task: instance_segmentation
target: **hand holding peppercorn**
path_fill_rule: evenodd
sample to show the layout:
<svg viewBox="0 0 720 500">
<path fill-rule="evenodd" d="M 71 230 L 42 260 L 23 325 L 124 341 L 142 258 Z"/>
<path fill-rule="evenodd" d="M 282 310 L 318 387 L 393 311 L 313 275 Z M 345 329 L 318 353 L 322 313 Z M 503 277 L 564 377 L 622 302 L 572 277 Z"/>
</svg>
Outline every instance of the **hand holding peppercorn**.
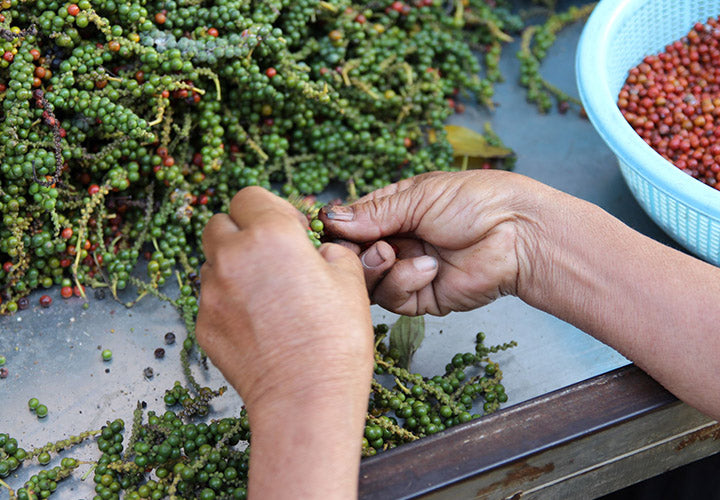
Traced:
<svg viewBox="0 0 720 500">
<path fill-rule="evenodd" d="M 506 294 L 515 294 L 529 304 L 569 322 L 620 351 L 684 401 L 715 417 L 720 416 L 720 380 L 717 376 L 720 342 L 716 327 L 720 321 L 717 303 L 720 292 L 720 269 L 661 244 L 633 230 L 598 207 L 517 174 L 491 171 L 466 172 L 428 174 L 399 182 L 368 195 L 349 207 L 326 207 L 321 214 L 326 234 L 351 241 L 347 244 L 358 252 L 361 244 L 372 245 L 361 255 L 372 299 L 388 309 L 405 314 L 444 314 L 478 307 Z M 430 256 L 437 261 L 437 269 L 423 271 L 413 264 Z M 384 257 L 367 266 L 371 251 Z M 389 242 L 398 248 L 397 258 L 386 248 Z"/>
<path fill-rule="evenodd" d="M 229 215 L 214 215 L 203 232 L 203 247 L 207 260 L 201 271 L 201 299 L 196 331 L 198 341 L 227 379 L 238 391 L 246 404 L 253 433 L 249 489 L 270 498 L 286 484 L 295 484 L 294 496 L 301 497 L 322 491 L 329 497 L 346 498 L 356 495 L 361 440 L 373 365 L 373 336 L 367 295 L 360 262 L 353 253 L 339 245 L 326 244 L 315 250 L 306 233 L 307 219 L 288 203 L 260 188 L 252 187 L 241 190 L 232 200 Z"/>
<path fill-rule="evenodd" d="M 469 310 L 482 306 L 503 295 L 517 293 L 518 277 L 528 272 L 528 256 L 521 252 L 528 246 L 519 241 L 530 237 L 528 221 L 519 218 L 525 184 L 539 184 L 520 176 L 512 176 L 515 182 L 508 182 L 509 173 L 496 171 L 481 175 L 474 171 L 452 174 L 432 173 L 401 181 L 369 194 L 350 207 L 325 207 L 321 216 L 332 235 L 355 242 L 369 242 L 373 243 L 361 256 L 371 297 L 382 306 L 402 314 L 417 315 L 426 313 L 442 315 L 454 310 Z M 398 249 L 397 261 L 390 246 Z"/>
</svg>

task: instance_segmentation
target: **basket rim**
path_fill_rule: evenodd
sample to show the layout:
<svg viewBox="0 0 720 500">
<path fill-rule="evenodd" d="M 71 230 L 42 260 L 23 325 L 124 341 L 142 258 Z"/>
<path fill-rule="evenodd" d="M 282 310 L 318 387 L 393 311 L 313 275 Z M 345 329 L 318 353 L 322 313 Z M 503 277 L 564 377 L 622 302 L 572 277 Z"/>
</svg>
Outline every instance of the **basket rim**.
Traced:
<svg viewBox="0 0 720 500">
<path fill-rule="evenodd" d="M 622 20 L 628 9 L 645 0 L 601 0 L 592 12 L 581 33 L 576 54 L 576 81 L 580 97 L 588 117 L 596 130 L 617 157 L 651 183 L 689 208 L 720 221 L 720 191 L 707 185 L 683 172 L 650 147 L 635 131 L 625 119 L 616 104 L 616 100 L 607 83 L 607 44 L 618 22 Z"/>
</svg>

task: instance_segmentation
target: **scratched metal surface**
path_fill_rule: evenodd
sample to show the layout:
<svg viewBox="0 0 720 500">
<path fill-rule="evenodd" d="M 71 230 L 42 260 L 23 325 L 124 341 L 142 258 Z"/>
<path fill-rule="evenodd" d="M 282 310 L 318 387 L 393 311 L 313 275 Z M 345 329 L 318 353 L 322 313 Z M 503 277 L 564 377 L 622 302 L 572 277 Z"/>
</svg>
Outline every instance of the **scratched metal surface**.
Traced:
<svg viewBox="0 0 720 500">
<path fill-rule="evenodd" d="M 150 409 L 164 412 L 163 391 L 182 378 L 178 354 L 184 330 L 173 308 L 148 297 L 130 310 L 108 298 L 101 302 L 91 297 L 89 309 L 83 310 L 80 299 L 61 300 L 58 290 L 51 290 L 54 306 L 43 310 L 37 304 L 38 294 L 32 295 L 32 308 L 9 317 L 0 318 L 0 355 L 7 357 L 8 378 L 0 381 L 0 432 L 9 432 L 27 449 L 90 429 L 97 429 L 108 420 L 122 418 L 129 424 L 136 401 L 145 401 Z M 515 340 L 520 344 L 516 349 L 493 356 L 501 365 L 509 398 L 506 407 L 589 378 L 629 363 L 621 355 L 567 324 L 512 298 L 505 298 L 478 311 L 427 319 L 427 338 L 415 358 L 413 369 L 428 376 L 441 372 L 453 353 L 471 350 L 475 332 L 483 330 L 491 344 Z M 669 240 L 643 213 L 624 184 L 613 157 L 589 123 L 572 112 L 562 116 L 554 112 L 542 117 L 525 100 L 516 82 L 518 72 L 513 46 L 507 49 L 501 64 L 507 82 L 497 87 L 497 110 L 492 114 L 469 107 L 464 114 L 455 116 L 451 121 L 481 130 L 484 121 L 490 120 L 497 133 L 518 153 L 517 171 L 595 203 L 638 230 L 668 244 Z M 578 25 L 562 33 L 544 65 L 543 73 L 556 85 L 576 96 L 573 69 L 574 48 L 582 26 Z M 73 480 L 60 488 L 54 497 L 70 499 L 93 497 L 92 476 L 85 481 Z M 235 414 L 242 402 L 231 390 L 214 403 L 215 415 Z M 27 400 L 34 396 L 49 407 L 49 415 L 41 421 L 28 411 Z M 194 368 L 199 380 L 214 388 L 224 381 L 213 367 L 207 373 Z M 39 467 L 30 465 L 5 479 L 16 488 Z M 373 312 L 377 322 L 391 322 L 395 316 L 376 307 Z M 180 342 L 172 346 L 164 346 L 163 335 L 174 330 Z M 94 450 L 86 445 L 72 454 L 81 458 L 95 456 Z M 112 349 L 113 360 L 103 363 L 99 349 Z M 158 347 L 166 348 L 165 359 L 155 359 L 152 352 Z M 143 369 L 149 366 L 155 371 L 153 379 L 144 378 Z M 7 492 L 0 487 L 0 499 L 7 498 Z M 81 466 L 78 476 L 88 468 Z"/>
</svg>

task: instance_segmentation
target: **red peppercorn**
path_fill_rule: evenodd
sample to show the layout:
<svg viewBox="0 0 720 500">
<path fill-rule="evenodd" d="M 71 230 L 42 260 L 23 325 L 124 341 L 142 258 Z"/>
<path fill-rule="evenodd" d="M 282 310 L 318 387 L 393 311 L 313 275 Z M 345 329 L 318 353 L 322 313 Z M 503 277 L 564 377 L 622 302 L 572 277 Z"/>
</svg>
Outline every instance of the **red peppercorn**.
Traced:
<svg viewBox="0 0 720 500">
<path fill-rule="evenodd" d="M 270 78 L 272 78 L 277 75 L 277 71 L 274 67 L 270 67 L 266 69 L 265 74 Z"/>
<path fill-rule="evenodd" d="M 49 308 L 52 303 L 52 298 L 48 295 L 42 295 L 39 300 L 40 305 L 44 308 Z"/>
<path fill-rule="evenodd" d="M 70 4 L 67 8 L 67 12 L 72 16 L 76 16 L 80 13 L 80 9 L 78 5 L 76 4 Z"/>
<path fill-rule="evenodd" d="M 88 187 L 88 192 L 91 196 L 99 192 L 100 191 L 100 187 L 96 184 L 93 184 Z"/>
<path fill-rule="evenodd" d="M 210 36 L 217 37 L 219 36 L 219 33 L 217 29 L 213 27 L 212 27 L 208 29 L 207 32 Z"/>
<path fill-rule="evenodd" d="M 155 14 L 155 21 L 156 23 L 161 25 L 165 23 L 167 18 L 166 19 L 166 14 L 163 12 L 157 12 L 159 13 Z"/>
<path fill-rule="evenodd" d="M 72 237 L 73 233 L 73 232 L 72 228 L 68 227 L 66 228 L 64 228 L 61 233 L 61 237 L 64 239 L 69 239 Z"/>
<path fill-rule="evenodd" d="M 8 51 L 6 51 L 3 55 L 3 59 L 8 62 L 12 62 L 14 58 L 14 54 L 12 52 Z"/>
<path fill-rule="evenodd" d="M 65 286 L 61 288 L 61 296 L 64 298 L 68 298 L 72 297 L 73 293 L 73 288 L 69 286 Z"/>
</svg>

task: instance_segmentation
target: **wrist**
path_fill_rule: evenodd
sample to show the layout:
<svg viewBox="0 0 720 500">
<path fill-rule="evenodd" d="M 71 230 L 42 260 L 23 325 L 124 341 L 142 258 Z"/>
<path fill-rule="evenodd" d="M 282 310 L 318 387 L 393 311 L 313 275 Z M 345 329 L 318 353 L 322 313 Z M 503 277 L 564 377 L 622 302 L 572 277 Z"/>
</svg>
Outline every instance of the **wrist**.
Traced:
<svg viewBox="0 0 720 500">
<path fill-rule="evenodd" d="M 356 496 L 362 439 L 370 385 L 371 367 L 363 373 L 347 376 L 359 382 L 340 386 L 336 384 L 314 384 L 312 388 L 297 394 L 295 398 L 261 398 L 255 406 L 247 406 L 252 432 L 249 495 L 265 498 L 304 498 L 317 497 L 320 491 L 323 498 L 352 498 Z M 291 490 L 287 489 L 288 484 L 294 485 Z M 284 481 L 276 481 L 281 476 Z"/>
</svg>

